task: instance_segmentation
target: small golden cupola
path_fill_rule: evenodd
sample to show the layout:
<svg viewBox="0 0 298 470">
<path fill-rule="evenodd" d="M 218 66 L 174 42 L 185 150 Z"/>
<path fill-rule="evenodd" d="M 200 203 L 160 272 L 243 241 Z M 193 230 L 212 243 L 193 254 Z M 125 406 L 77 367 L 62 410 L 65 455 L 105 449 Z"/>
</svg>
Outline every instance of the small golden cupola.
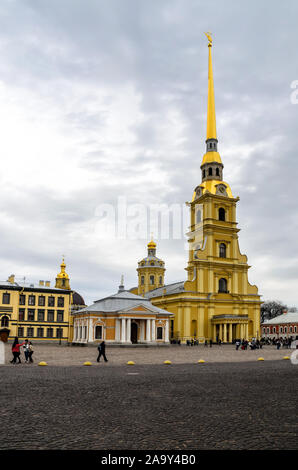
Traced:
<svg viewBox="0 0 298 470">
<path fill-rule="evenodd" d="M 55 287 L 58 288 L 62 289 L 66 289 L 70 290 L 70 283 L 69 276 L 66 272 L 65 270 L 66 266 L 65 261 L 63 256 L 63 259 L 61 265 L 60 264 L 61 270 L 59 274 L 57 274 Z"/>
<path fill-rule="evenodd" d="M 143 258 L 138 264 L 137 273 L 138 271 L 138 295 L 143 295 L 148 292 L 164 285 L 164 281 L 165 265 L 164 261 L 156 257 L 156 244 L 153 239 L 147 244 L 147 248 L 148 252 L 147 257 Z"/>
</svg>

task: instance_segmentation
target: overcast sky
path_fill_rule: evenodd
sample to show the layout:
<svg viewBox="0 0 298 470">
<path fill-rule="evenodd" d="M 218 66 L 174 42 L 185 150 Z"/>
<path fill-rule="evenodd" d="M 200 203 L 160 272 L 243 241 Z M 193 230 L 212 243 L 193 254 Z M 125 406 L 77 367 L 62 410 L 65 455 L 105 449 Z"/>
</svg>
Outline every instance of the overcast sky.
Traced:
<svg viewBox="0 0 298 470">
<path fill-rule="evenodd" d="M 205 147 L 207 96 L 208 50 L 204 31 L 212 31 L 214 40 L 213 65 L 219 150 L 224 166 L 224 180 L 230 184 L 234 196 L 240 196 L 237 211 L 240 251 L 248 256 L 250 282 L 257 285 L 264 300 L 279 299 L 291 306 L 298 304 L 297 198 L 298 138 L 297 127 L 298 105 L 291 102 L 291 83 L 298 79 L 298 30 L 297 25 L 298 5 L 295 0 L 279 1 L 117 0 L 2 0 L 0 4 L 0 113 L 1 195 L 0 200 L 1 280 L 14 273 L 18 282 L 25 276 L 27 281 L 54 280 L 64 253 L 72 288 L 80 292 L 88 303 L 117 291 L 123 273 L 127 289 L 137 284 L 136 269 L 138 260 L 145 256 L 150 229 L 141 239 L 115 237 L 110 223 L 100 216 L 103 203 L 116 210 L 119 196 L 134 210 L 133 203 L 145 207 L 158 203 L 183 205 L 192 198 L 193 189 L 201 182 L 200 166 Z M 186 279 L 187 256 L 185 237 L 164 239 L 157 233 L 158 254 L 166 263 L 166 283 Z M 134 220 L 131 212 L 127 220 Z"/>
</svg>

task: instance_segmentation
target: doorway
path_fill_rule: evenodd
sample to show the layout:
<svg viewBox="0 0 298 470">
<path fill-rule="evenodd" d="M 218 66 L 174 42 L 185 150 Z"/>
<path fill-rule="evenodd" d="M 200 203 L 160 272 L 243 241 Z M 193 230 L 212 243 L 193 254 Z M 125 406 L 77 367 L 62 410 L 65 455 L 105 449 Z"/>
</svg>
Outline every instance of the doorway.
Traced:
<svg viewBox="0 0 298 470">
<path fill-rule="evenodd" d="M 138 324 L 134 322 L 132 322 L 131 325 L 131 340 L 132 344 L 137 344 L 138 340 Z"/>
</svg>

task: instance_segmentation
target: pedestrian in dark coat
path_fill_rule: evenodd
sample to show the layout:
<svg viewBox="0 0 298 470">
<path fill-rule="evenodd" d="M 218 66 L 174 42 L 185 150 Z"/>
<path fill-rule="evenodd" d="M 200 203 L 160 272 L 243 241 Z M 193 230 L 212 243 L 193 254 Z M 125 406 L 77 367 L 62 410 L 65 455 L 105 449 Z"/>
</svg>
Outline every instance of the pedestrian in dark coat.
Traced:
<svg viewBox="0 0 298 470">
<path fill-rule="evenodd" d="M 99 354 L 98 355 L 97 362 L 100 362 L 100 357 L 103 356 L 105 362 L 109 362 L 108 361 L 105 354 L 105 341 L 102 341 L 102 342 L 98 347 Z"/>
</svg>

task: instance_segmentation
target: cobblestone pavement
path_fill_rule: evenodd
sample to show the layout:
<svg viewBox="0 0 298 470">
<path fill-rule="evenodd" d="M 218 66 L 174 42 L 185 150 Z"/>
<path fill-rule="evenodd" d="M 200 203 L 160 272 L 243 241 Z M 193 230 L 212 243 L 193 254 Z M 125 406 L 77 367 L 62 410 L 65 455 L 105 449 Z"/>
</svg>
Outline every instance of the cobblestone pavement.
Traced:
<svg viewBox="0 0 298 470">
<path fill-rule="evenodd" d="M 227 345 L 219 346 L 214 344 L 212 348 L 201 345 L 197 346 L 175 345 L 160 347 L 112 347 L 107 344 L 106 353 L 109 361 L 109 365 L 117 365 L 126 364 L 127 361 L 132 360 L 138 364 L 161 364 L 166 360 L 170 360 L 176 364 L 196 363 L 198 359 L 203 359 L 208 362 L 242 362 L 253 361 L 261 356 L 266 360 L 277 360 L 281 359 L 286 355 L 290 355 L 295 350 L 289 349 L 284 349 L 278 350 L 273 346 L 266 346 L 259 350 L 249 350 L 244 351 L 240 350 L 236 351 L 234 345 Z M 96 359 L 98 353 L 96 347 L 92 346 L 87 347 L 44 344 L 33 343 L 34 351 L 33 357 L 36 365 L 40 361 L 45 361 L 50 365 L 82 365 L 86 360 L 96 364 Z M 6 353 L 6 363 L 8 366 L 12 356 L 10 343 L 6 343 L 5 347 Z M 22 354 L 22 360 L 24 360 L 23 352 Z"/>
<path fill-rule="evenodd" d="M 37 367 L 28 365 L 2 366 L 0 389 L 0 449 L 65 449 L 176 450 L 213 449 L 298 449 L 297 402 L 298 376 L 298 366 L 282 360 L 267 361 L 221 363 L 156 365 L 119 365 L 101 364 L 94 366 L 59 366 Z"/>
</svg>

